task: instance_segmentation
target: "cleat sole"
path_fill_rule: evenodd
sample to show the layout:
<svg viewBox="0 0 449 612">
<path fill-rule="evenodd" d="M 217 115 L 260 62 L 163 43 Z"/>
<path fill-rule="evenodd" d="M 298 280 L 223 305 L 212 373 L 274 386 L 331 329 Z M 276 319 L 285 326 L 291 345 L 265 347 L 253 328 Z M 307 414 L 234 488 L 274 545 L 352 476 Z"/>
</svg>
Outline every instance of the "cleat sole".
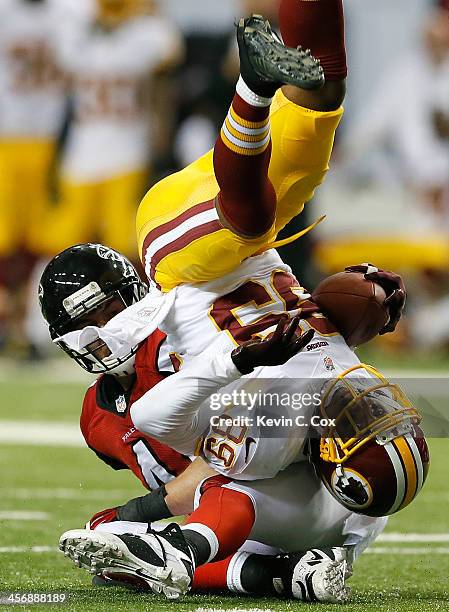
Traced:
<svg viewBox="0 0 449 612">
<path fill-rule="evenodd" d="M 101 533 L 92 531 L 88 538 L 82 535 L 76 536 L 78 530 L 73 530 L 70 537 L 62 536 L 59 545 L 60 550 L 79 567 L 86 570 L 93 575 L 106 575 L 110 578 L 114 579 L 114 573 L 136 576 L 145 581 L 154 593 L 163 594 L 169 599 L 174 600 L 187 592 L 190 586 L 190 581 L 188 577 L 171 569 L 148 566 L 144 568 L 139 564 L 133 561 L 124 544 L 125 551 L 117 545 L 110 546 Z"/>
<path fill-rule="evenodd" d="M 267 81 L 274 81 L 295 86 L 304 89 L 311 90 L 320 89 L 325 83 L 324 73 L 319 61 L 314 58 L 309 49 L 304 50 L 300 47 L 295 49 L 284 46 L 281 42 L 277 42 L 273 37 L 257 29 L 247 28 L 244 34 L 251 57 L 253 68 L 260 78 Z"/>
</svg>

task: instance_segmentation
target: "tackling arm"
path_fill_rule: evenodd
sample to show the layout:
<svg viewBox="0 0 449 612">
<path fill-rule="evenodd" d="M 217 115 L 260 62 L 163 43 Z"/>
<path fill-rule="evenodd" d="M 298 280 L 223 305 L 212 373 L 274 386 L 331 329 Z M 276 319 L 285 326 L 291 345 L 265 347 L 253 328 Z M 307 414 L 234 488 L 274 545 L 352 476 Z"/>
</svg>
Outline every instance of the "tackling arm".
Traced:
<svg viewBox="0 0 449 612">
<path fill-rule="evenodd" d="M 206 464 L 199 456 L 184 472 L 162 487 L 144 496 L 132 499 L 122 506 L 118 507 L 116 516 L 117 520 L 136 522 L 146 522 L 150 523 L 161 519 L 189 514 L 193 511 L 195 493 L 199 483 L 204 479 L 216 475 L 215 471 Z"/>
<path fill-rule="evenodd" d="M 234 364 L 230 352 L 214 354 L 209 350 L 195 359 L 186 367 L 170 377 L 162 381 L 146 393 L 134 403 L 131 409 L 131 418 L 136 428 L 181 452 L 191 453 L 202 431 L 199 415 L 201 404 L 212 394 L 241 376 L 241 373 Z"/>
</svg>

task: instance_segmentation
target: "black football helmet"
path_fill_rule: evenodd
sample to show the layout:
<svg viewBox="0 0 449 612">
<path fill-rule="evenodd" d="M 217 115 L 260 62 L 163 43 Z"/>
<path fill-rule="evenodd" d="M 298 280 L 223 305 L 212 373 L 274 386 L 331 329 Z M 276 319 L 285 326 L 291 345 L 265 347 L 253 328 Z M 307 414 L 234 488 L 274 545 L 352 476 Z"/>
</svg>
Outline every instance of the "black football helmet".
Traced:
<svg viewBox="0 0 449 612">
<path fill-rule="evenodd" d="M 118 252 L 101 244 L 86 243 L 73 246 L 63 251 L 51 260 L 43 272 L 39 286 L 39 300 L 42 313 L 49 326 L 50 337 L 54 340 L 77 328 L 77 320 L 112 299 L 117 298 L 123 302 L 124 306 L 128 307 L 142 299 L 147 294 L 147 288 L 130 261 Z M 137 347 L 129 354 L 121 358 L 98 358 L 100 345 L 96 341 L 94 350 L 88 347 L 79 351 L 73 350 L 63 340 L 55 343 L 86 370 L 91 373 L 101 373 L 115 370 L 130 359 L 135 354 Z"/>
</svg>

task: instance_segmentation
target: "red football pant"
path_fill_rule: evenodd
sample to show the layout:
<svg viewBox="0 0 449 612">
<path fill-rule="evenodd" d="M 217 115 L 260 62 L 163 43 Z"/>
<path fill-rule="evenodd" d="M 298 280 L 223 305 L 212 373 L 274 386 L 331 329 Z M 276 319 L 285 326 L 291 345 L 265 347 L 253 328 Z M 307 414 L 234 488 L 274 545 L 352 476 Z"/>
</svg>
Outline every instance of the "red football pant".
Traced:
<svg viewBox="0 0 449 612">
<path fill-rule="evenodd" d="M 215 535 L 218 542 L 218 551 L 213 560 L 219 561 L 237 552 L 248 538 L 252 529 L 255 519 L 255 513 L 252 501 L 246 494 L 214 484 L 214 478 L 211 481 L 202 495 L 199 506 L 189 517 L 185 524 L 185 528 L 194 523 L 198 523 L 207 526 Z"/>
</svg>

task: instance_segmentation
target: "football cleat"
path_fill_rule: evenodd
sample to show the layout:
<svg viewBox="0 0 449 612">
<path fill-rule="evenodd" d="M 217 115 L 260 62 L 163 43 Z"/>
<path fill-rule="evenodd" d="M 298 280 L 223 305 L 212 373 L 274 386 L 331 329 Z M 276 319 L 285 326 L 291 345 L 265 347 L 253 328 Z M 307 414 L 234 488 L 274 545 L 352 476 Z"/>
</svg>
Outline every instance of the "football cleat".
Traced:
<svg viewBox="0 0 449 612">
<path fill-rule="evenodd" d="M 113 580 L 115 573 L 121 582 L 128 576 L 127 582 L 138 582 L 141 588 L 144 582 L 155 594 L 163 594 L 169 599 L 176 599 L 188 591 L 192 582 L 195 567 L 193 555 L 185 540 L 179 525 L 171 523 L 162 531 L 150 530 L 147 534 L 138 535 L 126 534 L 120 535 L 88 530 L 71 530 L 61 536 L 59 546 L 61 551 L 79 567 L 83 568 L 96 575 L 103 575 Z"/>
<path fill-rule="evenodd" d="M 331 549 L 312 549 L 306 552 L 284 554 L 280 556 L 282 577 L 273 579 L 274 588 L 279 595 L 290 597 L 307 602 L 342 603 L 346 601 L 350 591 L 345 585 L 345 580 L 351 575 L 352 571 L 346 560 L 346 552 L 344 548 L 333 548 Z"/>
<path fill-rule="evenodd" d="M 272 30 L 270 24 L 259 15 L 254 15 L 249 18 L 240 20 L 237 26 L 237 37 L 240 59 L 240 71 L 243 79 L 248 87 L 258 95 L 270 98 L 283 84 L 289 84 L 304 89 L 311 90 L 321 88 L 325 82 L 323 70 L 318 60 L 314 58 L 309 50 L 303 50 L 300 46 L 296 49 L 285 46 L 280 39 Z"/>
</svg>

